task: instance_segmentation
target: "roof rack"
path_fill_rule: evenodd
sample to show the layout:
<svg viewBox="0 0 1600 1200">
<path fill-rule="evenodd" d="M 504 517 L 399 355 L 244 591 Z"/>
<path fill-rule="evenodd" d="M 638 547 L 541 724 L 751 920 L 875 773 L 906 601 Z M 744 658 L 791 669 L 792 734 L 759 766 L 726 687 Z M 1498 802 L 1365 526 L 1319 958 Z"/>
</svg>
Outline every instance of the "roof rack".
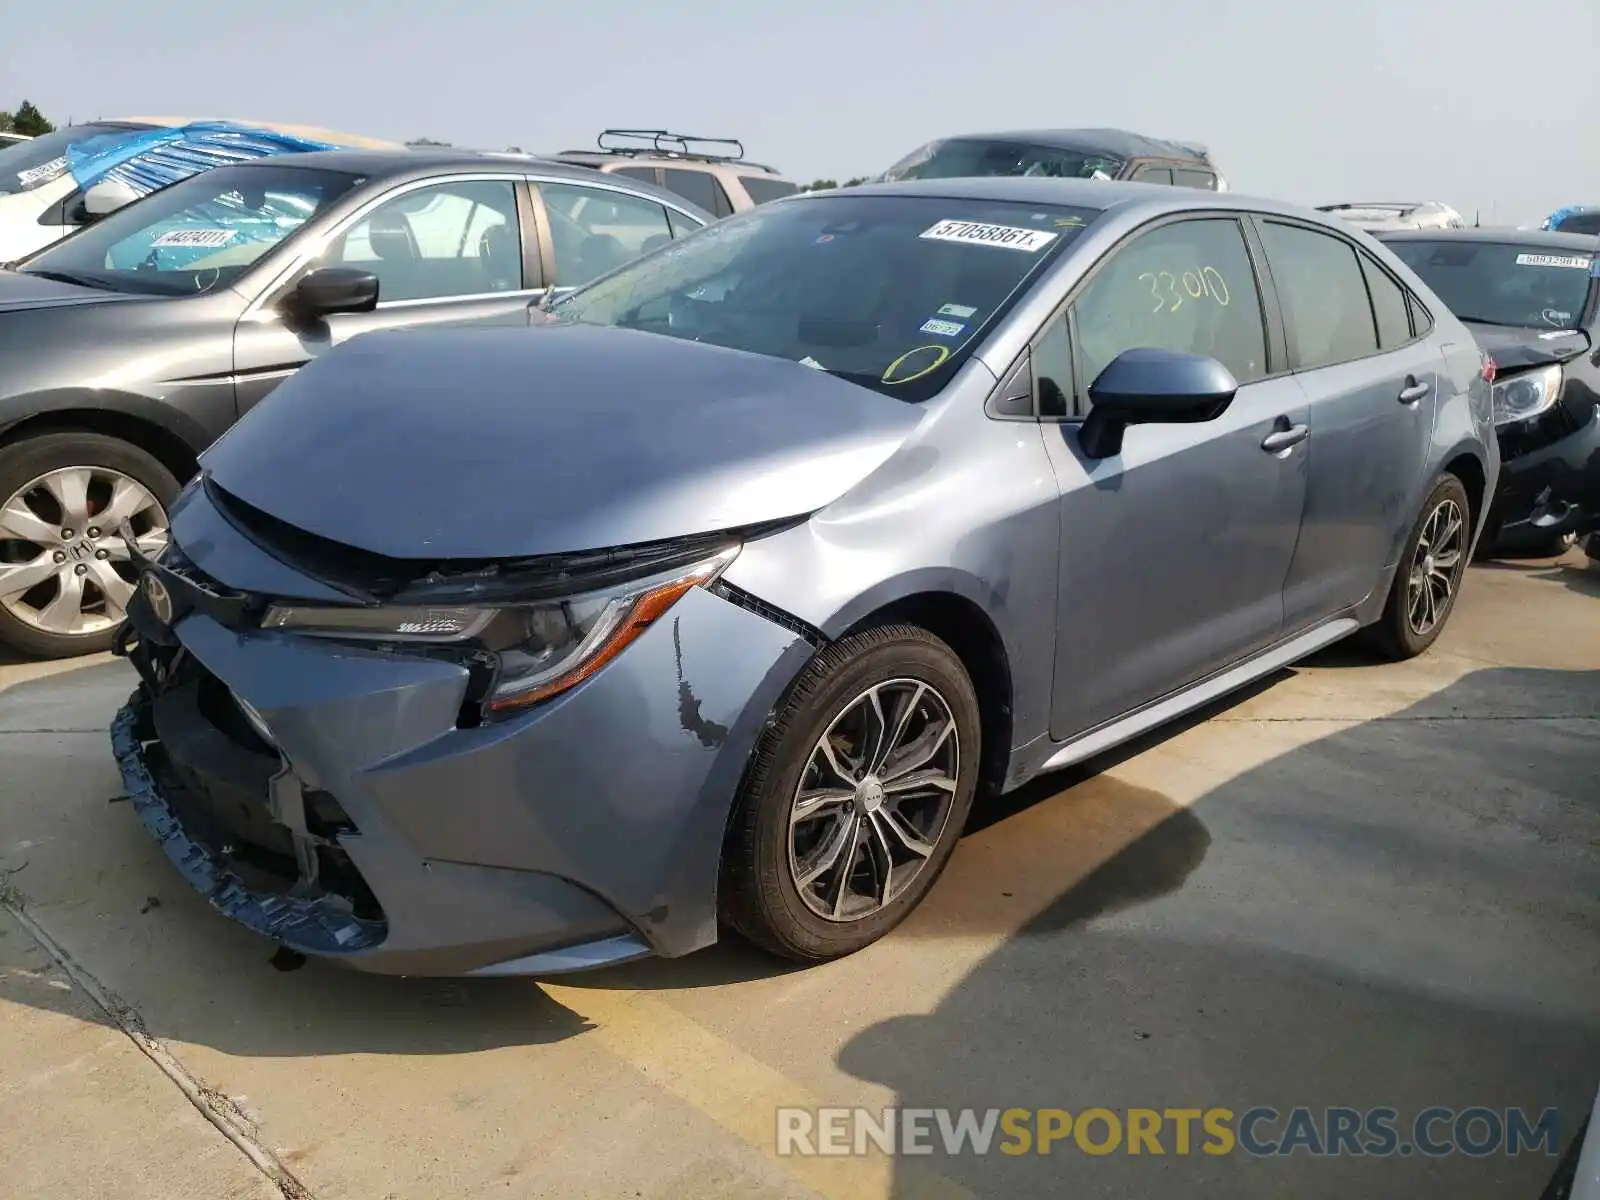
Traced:
<svg viewBox="0 0 1600 1200">
<path fill-rule="evenodd" d="M 649 153 L 714 160 L 739 161 L 744 158 L 744 147 L 738 139 L 706 137 L 680 134 L 664 130 L 630 129 L 605 129 L 597 138 L 597 145 L 602 152 L 621 154 L 640 154 Z M 702 147 L 721 146 L 733 148 L 731 153 L 691 148 L 691 144 Z M 647 142 L 649 146 L 616 144 L 623 140 L 634 142 Z"/>
</svg>

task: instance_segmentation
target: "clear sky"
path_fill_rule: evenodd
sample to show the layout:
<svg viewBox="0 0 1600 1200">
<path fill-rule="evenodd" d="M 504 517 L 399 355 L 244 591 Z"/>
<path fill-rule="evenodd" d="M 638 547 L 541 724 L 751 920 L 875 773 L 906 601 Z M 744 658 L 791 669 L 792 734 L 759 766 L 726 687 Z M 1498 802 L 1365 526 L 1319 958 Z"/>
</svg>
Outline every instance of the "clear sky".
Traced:
<svg viewBox="0 0 1600 1200">
<path fill-rule="evenodd" d="M 749 154 L 803 180 L 875 173 L 931 136 L 1012 128 L 1112 125 L 1209 145 L 1238 191 L 1304 202 L 1438 198 L 1494 224 L 1535 221 L 1565 203 L 1600 203 L 1600 0 L 1333 0 L 1110 0 L 1104 4 L 1042 0 L 811 0 L 807 3 L 607 0 L 262 0 L 161 0 L 147 7 L 120 0 L 74 0 L 63 6 L 26 5 L 0 23 L 0 108 L 31 98 L 51 119 L 144 114 L 238 117 L 316 124 L 401 140 L 423 136 L 492 149 L 554 150 L 589 146 L 602 126 L 647 126 L 742 138 Z"/>
</svg>

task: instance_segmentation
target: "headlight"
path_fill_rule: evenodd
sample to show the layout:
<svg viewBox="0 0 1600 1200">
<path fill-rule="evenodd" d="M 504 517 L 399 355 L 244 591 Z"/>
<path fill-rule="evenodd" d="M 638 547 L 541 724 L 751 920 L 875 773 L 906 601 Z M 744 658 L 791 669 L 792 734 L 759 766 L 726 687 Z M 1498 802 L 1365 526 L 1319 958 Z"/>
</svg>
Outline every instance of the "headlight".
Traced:
<svg viewBox="0 0 1600 1200">
<path fill-rule="evenodd" d="M 1514 423 L 1539 415 L 1554 406 L 1561 394 L 1563 374 L 1559 364 L 1497 380 L 1493 387 L 1494 421 L 1497 426 Z"/>
<path fill-rule="evenodd" d="M 364 640 L 469 644 L 492 653 L 499 663 L 484 705 L 491 712 L 503 714 L 537 704 L 574 687 L 609 663 L 693 587 L 712 584 L 738 556 L 737 544 L 695 564 L 620 585 L 563 598 L 523 604 L 346 607 L 275 605 L 262 618 L 262 628 L 292 631 L 303 635 Z"/>
</svg>

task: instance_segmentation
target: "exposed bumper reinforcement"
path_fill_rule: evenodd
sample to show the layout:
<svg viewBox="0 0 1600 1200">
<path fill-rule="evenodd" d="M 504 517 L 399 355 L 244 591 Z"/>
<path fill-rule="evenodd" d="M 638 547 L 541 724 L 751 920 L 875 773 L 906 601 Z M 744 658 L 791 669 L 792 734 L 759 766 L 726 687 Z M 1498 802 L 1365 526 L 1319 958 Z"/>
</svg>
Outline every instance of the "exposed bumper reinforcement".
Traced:
<svg viewBox="0 0 1600 1200">
<path fill-rule="evenodd" d="M 181 875 L 220 912 L 257 933 L 309 954 L 340 956 L 374 948 L 383 942 L 388 932 L 386 922 L 359 918 L 345 911 L 332 899 L 294 898 L 250 888 L 206 846 L 189 835 L 150 768 L 138 730 L 149 702 L 137 693 L 116 715 L 110 729 L 113 751 L 135 812 Z"/>
</svg>

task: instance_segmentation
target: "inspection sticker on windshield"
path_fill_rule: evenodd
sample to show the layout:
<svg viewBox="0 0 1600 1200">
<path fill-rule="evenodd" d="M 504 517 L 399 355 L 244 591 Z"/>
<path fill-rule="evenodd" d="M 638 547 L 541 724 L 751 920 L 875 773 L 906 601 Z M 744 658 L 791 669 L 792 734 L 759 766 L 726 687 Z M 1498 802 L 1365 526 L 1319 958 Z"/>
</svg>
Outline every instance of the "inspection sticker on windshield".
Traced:
<svg viewBox="0 0 1600 1200">
<path fill-rule="evenodd" d="M 178 247 L 195 248 L 220 248 L 233 240 L 237 231 L 233 229 L 221 228 L 211 229 L 174 229 L 162 234 L 151 243 L 152 248 Z"/>
<path fill-rule="evenodd" d="M 966 319 L 970 318 L 976 314 L 976 308 L 969 306 L 954 304 L 945 304 L 939 308 L 938 315 Z"/>
<path fill-rule="evenodd" d="M 954 337 L 960 334 L 966 326 L 961 323 L 937 319 L 930 319 L 920 326 L 920 331 L 943 337 Z"/>
<path fill-rule="evenodd" d="M 68 164 L 68 157 L 64 155 L 43 164 L 17 173 L 17 177 L 19 184 L 25 187 L 32 184 L 53 179 L 64 171 Z"/>
<path fill-rule="evenodd" d="M 1036 253 L 1056 239 L 1058 233 L 952 219 L 947 219 L 939 222 L 919 236 L 924 239 L 963 243 L 988 245 Z"/>
<path fill-rule="evenodd" d="M 1515 260 L 1517 265 L 1569 268 L 1584 270 L 1589 270 L 1591 263 L 1591 257 L 1564 256 L 1524 253 L 1519 253 Z"/>
</svg>

